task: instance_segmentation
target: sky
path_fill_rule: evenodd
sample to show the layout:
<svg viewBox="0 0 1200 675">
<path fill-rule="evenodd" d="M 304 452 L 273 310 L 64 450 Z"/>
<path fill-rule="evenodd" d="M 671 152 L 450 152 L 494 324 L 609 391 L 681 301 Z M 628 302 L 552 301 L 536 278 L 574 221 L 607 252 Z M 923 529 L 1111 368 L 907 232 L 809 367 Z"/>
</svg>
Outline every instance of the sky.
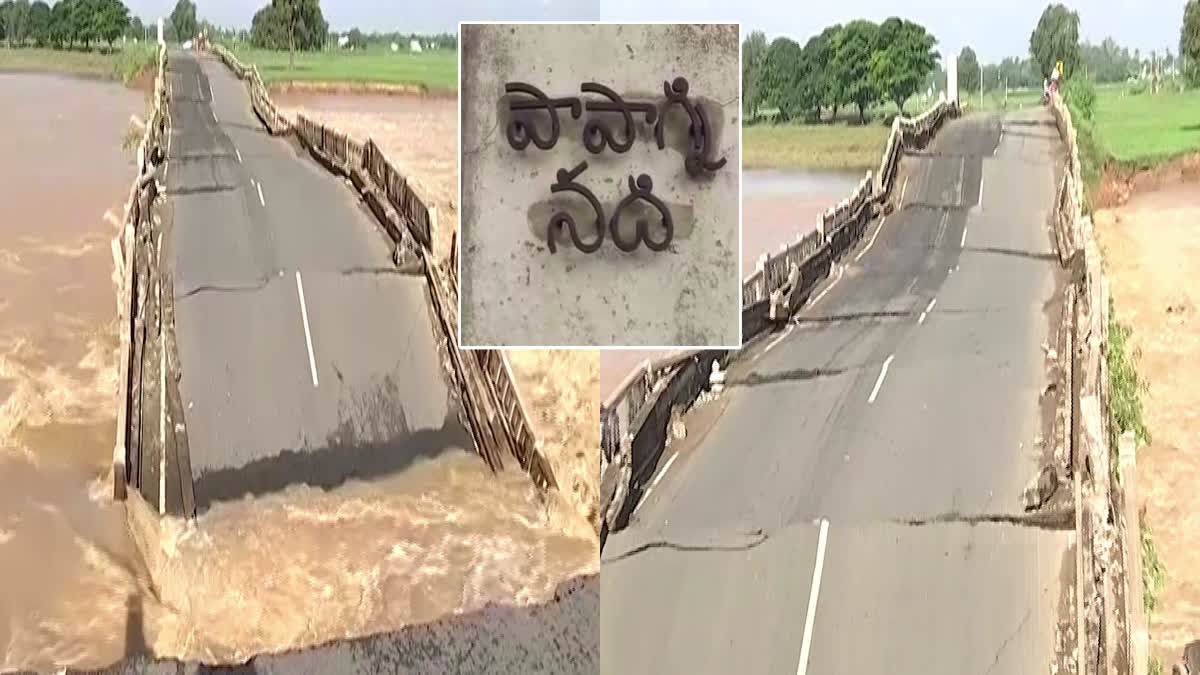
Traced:
<svg viewBox="0 0 1200 675">
<path fill-rule="evenodd" d="M 863 17 L 879 21 L 895 14 L 925 25 L 939 40 L 939 51 L 956 54 L 963 45 L 973 46 L 982 62 L 995 62 L 1007 56 L 1027 56 L 1030 34 L 1046 4 L 1046 0 L 995 0 L 985 3 L 968 0 L 913 0 L 905 3 L 865 0 L 808 1 L 804 0 L 557 0 L 436 0 L 430 3 L 399 0 L 323 0 L 322 11 L 333 29 L 396 30 L 404 32 L 456 32 L 459 20 L 529 21 L 534 20 L 718 22 L 741 21 L 743 34 L 760 29 L 771 39 L 785 35 L 802 42 L 828 25 Z M 1095 43 L 1108 36 L 1131 49 L 1177 51 L 1185 0 L 1070 0 L 1066 4 L 1080 14 L 1081 38 Z M 195 0 L 199 16 L 221 25 L 248 26 L 255 10 L 267 3 L 243 0 Z M 144 18 L 169 15 L 175 0 L 124 0 L 134 13 Z"/>
</svg>

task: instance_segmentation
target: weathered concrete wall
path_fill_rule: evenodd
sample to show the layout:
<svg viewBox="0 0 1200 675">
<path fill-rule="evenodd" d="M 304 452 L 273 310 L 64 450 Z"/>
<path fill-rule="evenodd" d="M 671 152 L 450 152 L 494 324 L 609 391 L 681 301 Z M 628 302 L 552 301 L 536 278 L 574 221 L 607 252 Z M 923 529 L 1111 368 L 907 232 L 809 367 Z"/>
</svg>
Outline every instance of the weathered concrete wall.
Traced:
<svg viewBox="0 0 1200 675">
<path fill-rule="evenodd" d="M 737 346 L 739 342 L 739 197 L 740 163 L 739 37 L 736 25 L 464 25 L 462 31 L 461 337 L 464 345 L 594 346 L 609 345 L 668 346 Z M 580 83 L 594 81 L 612 88 L 628 100 L 661 102 L 664 81 L 681 76 L 689 80 L 689 99 L 703 103 L 717 134 L 715 155 L 728 161 L 711 179 L 693 180 L 685 171 L 680 138 L 659 151 L 651 127 L 637 114 L 638 137 L 629 152 L 592 154 L 583 147 L 582 132 L 589 112 L 574 120 L 567 109 L 558 110 L 563 133 L 554 148 L 514 150 L 506 140 L 507 105 L 501 103 L 507 81 L 527 82 L 551 97 L 580 96 Z M 669 249 L 658 254 L 642 246 L 630 254 L 617 249 L 608 235 L 599 251 L 587 255 L 565 240 L 552 255 L 546 246 L 546 225 L 555 206 L 583 200 L 549 201 L 558 169 L 570 170 L 585 159 L 589 167 L 577 180 L 595 192 L 607 215 L 629 193 L 628 178 L 646 172 L 653 180 L 653 193 L 672 207 L 677 232 Z M 594 239 L 590 210 L 576 213 L 583 239 Z M 624 130 L 619 115 L 605 115 L 619 137 Z"/>
</svg>

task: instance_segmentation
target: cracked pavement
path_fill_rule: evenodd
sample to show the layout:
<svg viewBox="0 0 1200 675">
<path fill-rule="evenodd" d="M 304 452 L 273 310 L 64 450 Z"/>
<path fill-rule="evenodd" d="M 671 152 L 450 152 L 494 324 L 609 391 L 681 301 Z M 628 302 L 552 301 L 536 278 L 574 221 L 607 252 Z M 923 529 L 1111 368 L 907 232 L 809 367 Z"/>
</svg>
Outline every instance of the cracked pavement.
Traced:
<svg viewBox="0 0 1200 675">
<path fill-rule="evenodd" d="M 182 373 L 180 383 L 198 512 L 215 502 L 303 483 L 331 488 L 351 478 L 368 479 L 446 450 L 471 448 L 471 440 L 459 422 L 442 369 L 423 274 L 392 264 L 392 244 L 356 194 L 289 140 L 268 136 L 254 115 L 243 83 L 211 56 L 179 51 L 169 59 L 171 134 L 165 178 L 174 213 L 168 248 L 175 286 L 177 339 Z"/>
<path fill-rule="evenodd" d="M 1031 674 L 1050 669 L 1071 518 L 1069 510 L 1024 511 L 1023 488 L 1039 472 L 1046 452 L 1035 439 L 1045 436 L 1039 402 L 1048 371 L 1040 345 L 1051 340 L 1047 308 L 1061 277 L 1048 226 L 1059 141 L 1050 116 L 1039 108 L 1006 120 L 976 116 L 948 122 L 927 150 L 904 159 L 905 202 L 883 220 L 872 221 L 862 242 L 844 256 L 844 277 L 825 279 L 791 327 L 754 345 L 730 371 L 728 389 L 708 412 L 687 415 L 688 438 L 667 449 L 652 475 L 656 481 L 625 530 L 610 535 L 602 559 L 601 640 L 604 673 L 762 673 Z"/>
</svg>

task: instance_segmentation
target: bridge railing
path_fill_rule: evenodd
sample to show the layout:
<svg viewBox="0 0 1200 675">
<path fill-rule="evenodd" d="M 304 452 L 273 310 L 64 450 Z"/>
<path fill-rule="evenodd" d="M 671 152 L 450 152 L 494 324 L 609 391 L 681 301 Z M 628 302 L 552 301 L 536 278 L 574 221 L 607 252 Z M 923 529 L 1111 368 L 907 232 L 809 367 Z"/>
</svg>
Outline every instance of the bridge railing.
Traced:
<svg viewBox="0 0 1200 675">
<path fill-rule="evenodd" d="M 765 252 L 742 284 L 742 324 L 743 342 L 753 338 L 779 320 L 789 317 L 815 285 L 828 275 L 834 263 L 861 238 L 878 205 L 890 199 L 894 177 L 905 149 L 922 146 L 930 140 L 946 119 L 959 115 L 958 104 L 941 99 L 931 108 L 914 118 L 896 117 L 877 172 L 868 171 L 848 197 L 824 211 L 813 228 L 801 228 L 793 242 L 782 245 L 776 253 Z M 606 503 L 604 527 L 613 530 L 622 527 L 646 477 L 643 467 L 655 465 L 663 447 L 664 409 L 691 403 L 703 388 L 713 363 L 727 360 L 731 354 L 723 350 L 684 351 L 642 364 L 628 375 L 601 405 L 601 444 L 602 498 Z"/>
<path fill-rule="evenodd" d="M 1121 440 L 1119 471 L 1113 471 L 1114 450 L 1110 416 L 1111 383 L 1107 355 L 1109 347 L 1109 288 L 1093 223 L 1083 212 L 1083 181 L 1076 130 L 1069 109 L 1056 94 L 1049 103 L 1061 138 L 1068 152 L 1063 178 L 1058 182 L 1053 220 L 1060 262 L 1071 274 L 1071 282 L 1064 291 L 1064 308 L 1058 350 L 1062 375 L 1055 425 L 1058 477 L 1071 480 L 1074 491 L 1076 538 L 1075 598 L 1077 673 L 1084 675 L 1107 673 L 1145 673 L 1148 666 L 1148 643 L 1141 571 L 1142 538 L 1138 510 L 1135 441 L 1129 434 Z"/>
<path fill-rule="evenodd" d="M 149 295 L 158 296 L 157 277 L 152 268 L 157 267 L 146 255 L 154 244 L 146 234 L 151 222 L 153 204 L 158 195 L 158 171 L 165 159 L 166 136 L 168 132 L 166 75 L 167 69 L 167 46 L 160 42 L 158 46 L 152 105 L 137 152 L 137 169 L 124 210 L 122 230 L 113 241 L 113 252 L 118 271 L 117 299 L 120 333 L 117 430 L 113 453 L 113 497 L 118 500 L 126 499 L 128 485 L 140 487 L 143 475 L 141 437 L 143 390 L 142 369 L 146 335 L 146 314 Z"/>
<path fill-rule="evenodd" d="M 437 227 L 436 212 L 370 138 L 363 141 L 298 114 L 293 124 L 277 111 L 255 67 L 244 65 L 223 46 L 213 44 L 212 51 L 238 76 L 246 81 L 257 114 L 273 133 L 293 133 L 317 160 L 333 172 L 349 177 L 400 249 L 411 250 L 422 259 L 434 307 L 440 323 L 471 431 L 480 453 L 493 469 L 502 468 L 506 454 L 516 458 L 538 486 L 557 487 L 550 465 L 541 454 L 505 355 L 500 351 L 460 349 L 457 340 L 458 289 L 456 251 L 452 246 L 449 265 L 442 265 L 432 251 L 433 231 Z"/>
</svg>

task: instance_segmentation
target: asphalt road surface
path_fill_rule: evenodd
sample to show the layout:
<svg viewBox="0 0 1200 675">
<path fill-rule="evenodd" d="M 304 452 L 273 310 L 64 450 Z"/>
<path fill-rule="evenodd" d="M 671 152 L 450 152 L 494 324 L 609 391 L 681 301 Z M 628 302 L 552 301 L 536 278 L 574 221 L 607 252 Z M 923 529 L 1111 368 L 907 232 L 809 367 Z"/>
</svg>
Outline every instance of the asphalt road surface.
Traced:
<svg viewBox="0 0 1200 675">
<path fill-rule="evenodd" d="M 760 342 L 746 361 L 730 371 L 730 387 L 706 414 L 716 420 L 664 454 L 652 485 L 627 529 L 609 537 L 602 564 L 601 652 L 606 673 L 1045 674 L 1052 657 L 1068 533 L 1020 525 L 967 523 L 974 516 L 1022 513 L 1021 491 L 1043 461 L 1039 399 L 1045 380 L 1046 304 L 1055 296 L 1057 261 L 1048 227 L 1059 142 L 1049 114 L 1038 109 L 1005 119 L 974 117 L 949 122 L 926 151 L 906 158 L 901 207 L 875 223 L 789 328 Z"/>
<path fill-rule="evenodd" d="M 391 249 L 385 235 L 351 189 L 322 168 L 292 141 L 270 137 L 253 113 L 244 84 L 214 57 L 176 50 L 169 59 L 171 132 L 166 179 L 174 214 L 169 257 L 175 273 L 176 325 L 182 375 L 180 380 L 198 512 L 214 502 L 273 491 L 301 482 L 330 489 L 350 478 L 369 478 L 402 469 L 417 458 L 472 445 L 451 404 L 438 355 L 423 277 L 399 274 L 390 261 Z"/>
</svg>

